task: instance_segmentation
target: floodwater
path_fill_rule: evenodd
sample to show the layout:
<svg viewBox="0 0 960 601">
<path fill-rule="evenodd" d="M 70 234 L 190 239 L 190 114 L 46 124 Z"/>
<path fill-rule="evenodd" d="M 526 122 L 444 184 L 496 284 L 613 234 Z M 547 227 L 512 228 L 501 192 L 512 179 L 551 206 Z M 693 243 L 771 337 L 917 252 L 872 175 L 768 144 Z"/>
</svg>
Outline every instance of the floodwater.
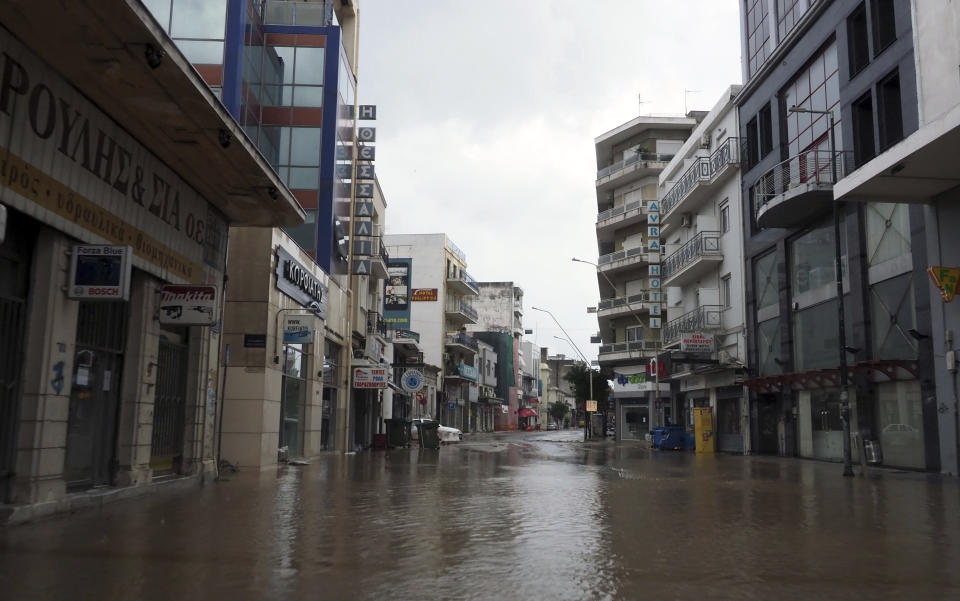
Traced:
<svg viewBox="0 0 960 601">
<path fill-rule="evenodd" d="M 960 483 L 954 478 L 885 471 L 845 480 L 840 465 L 789 459 L 649 451 L 634 444 L 581 443 L 579 431 L 478 435 L 437 451 L 409 449 L 321 457 L 306 467 L 285 467 L 267 474 L 243 473 L 189 492 L 166 493 L 107 505 L 103 509 L 0 530 L 0 599 L 188 600 L 387 599 L 652 599 L 822 599 L 960 599 Z"/>
</svg>

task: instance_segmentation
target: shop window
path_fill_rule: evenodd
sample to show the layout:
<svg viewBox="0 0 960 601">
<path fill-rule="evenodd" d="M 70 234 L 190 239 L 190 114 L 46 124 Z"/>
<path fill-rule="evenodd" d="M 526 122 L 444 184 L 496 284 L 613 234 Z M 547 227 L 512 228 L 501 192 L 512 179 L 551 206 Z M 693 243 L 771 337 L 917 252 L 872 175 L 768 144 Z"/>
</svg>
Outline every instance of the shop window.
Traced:
<svg viewBox="0 0 960 601">
<path fill-rule="evenodd" d="M 917 342 L 908 332 L 916 327 L 916 313 L 914 299 L 914 289 L 912 285 L 912 273 L 907 273 L 870 286 L 871 319 L 873 346 L 873 357 L 879 359 L 899 359 L 914 360 L 917 356 Z"/>
<path fill-rule="evenodd" d="M 886 149 L 903 139 L 903 119 L 901 101 L 900 78 L 897 70 L 878 83 L 878 101 L 880 144 L 881 151 Z"/>
<path fill-rule="evenodd" d="M 842 421 L 840 415 L 840 406 L 839 391 L 835 389 L 815 389 L 810 391 L 810 402 L 813 430 L 823 432 L 837 432 L 842 431 Z"/>
<path fill-rule="evenodd" d="M 854 148 L 854 157 L 856 166 L 859 167 L 871 159 L 876 155 L 874 135 L 874 116 L 872 100 L 872 94 L 868 92 L 852 103 L 851 108 L 853 120 Z"/>
<path fill-rule="evenodd" d="M 851 78 L 869 64 L 870 58 L 868 37 L 867 16 L 865 4 L 861 3 L 847 19 L 848 53 Z"/>
<path fill-rule="evenodd" d="M 834 299 L 794 313 L 794 350 L 796 369 L 802 371 L 836 366 L 839 362 L 838 356 L 839 336 L 837 304 Z"/>
<path fill-rule="evenodd" d="M 792 292 L 794 296 L 819 289 L 825 286 L 836 285 L 834 227 L 830 224 L 811 230 L 790 242 L 791 269 L 791 280 Z M 846 255 L 845 251 L 841 259 L 842 277 L 847 278 Z M 841 250 L 846 248 L 845 228 L 841 227 Z"/>
<path fill-rule="evenodd" d="M 917 380 L 886 382 L 877 385 L 878 399 L 878 421 L 879 437 L 884 464 L 890 466 L 919 469 L 926 469 L 924 445 L 924 436 L 920 385 Z"/>
<path fill-rule="evenodd" d="M 874 32 L 874 55 L 878 55 L 896 40 L 895 0 L 872 0 L 873 34 Z"/>
</svg>

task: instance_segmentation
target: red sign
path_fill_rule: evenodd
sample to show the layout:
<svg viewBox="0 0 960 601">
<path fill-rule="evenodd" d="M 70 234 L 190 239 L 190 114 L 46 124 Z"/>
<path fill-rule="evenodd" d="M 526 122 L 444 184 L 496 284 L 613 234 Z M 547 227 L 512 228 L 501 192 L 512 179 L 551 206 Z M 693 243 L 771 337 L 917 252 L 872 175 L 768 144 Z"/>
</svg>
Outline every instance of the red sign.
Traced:
<svg viewBox="0 0 960 601">
<path fill-rule="evenodd" d="M 411 290 L 411 301 L 415 302 L 420 301 L 438 301 L 438 289 L 417 289 L 415 288 Z"/>
<path fill-rule="evenodd" d="M 662 378 L 668 377 L 667 367 L 665 363 L 657 360 L 653 359 L 647 364 L 646 369 L 647 374 L 650 378 L 654 376 L 654 368 L 656 368 L 656 373 L 657 377 Z"/>
</svg>

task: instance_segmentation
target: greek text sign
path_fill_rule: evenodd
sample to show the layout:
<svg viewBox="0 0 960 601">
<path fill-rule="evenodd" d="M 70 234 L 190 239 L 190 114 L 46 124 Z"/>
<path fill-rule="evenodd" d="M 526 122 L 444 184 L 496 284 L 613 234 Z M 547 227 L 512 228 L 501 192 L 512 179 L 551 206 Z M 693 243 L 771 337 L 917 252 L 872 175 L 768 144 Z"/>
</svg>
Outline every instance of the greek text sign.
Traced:
<svg viewBox="0 0 960 601">
<path fill-rule="evenodd" d="M 387 368 L 371 368 L 359 367 L 353 369 L 353 388 L 384 389 L 388 387 L 390 373 Z"/>
<path fill-rule="evenodd" d="M 680 350 L 687 352 L 694 352 L 709 353 L 714 351 L 714 340 L 713 336 L 706 335 L 701 333 L 683 334 L 680 343 Z"/>
</svg>

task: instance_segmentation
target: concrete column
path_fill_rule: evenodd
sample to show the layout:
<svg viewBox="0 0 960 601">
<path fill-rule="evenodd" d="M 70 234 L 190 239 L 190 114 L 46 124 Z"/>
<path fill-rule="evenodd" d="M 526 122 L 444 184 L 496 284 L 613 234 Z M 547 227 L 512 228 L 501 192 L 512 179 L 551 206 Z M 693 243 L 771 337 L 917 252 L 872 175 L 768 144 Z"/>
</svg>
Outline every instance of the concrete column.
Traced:
<svg viewBox="0 0 960 601">
<path fill-rule="evenodd" d="M 58 500 L 66 495 L 66 486 L 63 476 L 69 407 L 79 303 L 66 298 L 63 288 L 66 284 L 71 243 L 65 236 L 45 227 L 39 234 L 34 259 L 32 288 L 30 292 L 24 352 L 26 358 L 17 455 L 17 475 L 13 484 L 12 499 L 13 503 L 33 503 Z"/>
</svg>

